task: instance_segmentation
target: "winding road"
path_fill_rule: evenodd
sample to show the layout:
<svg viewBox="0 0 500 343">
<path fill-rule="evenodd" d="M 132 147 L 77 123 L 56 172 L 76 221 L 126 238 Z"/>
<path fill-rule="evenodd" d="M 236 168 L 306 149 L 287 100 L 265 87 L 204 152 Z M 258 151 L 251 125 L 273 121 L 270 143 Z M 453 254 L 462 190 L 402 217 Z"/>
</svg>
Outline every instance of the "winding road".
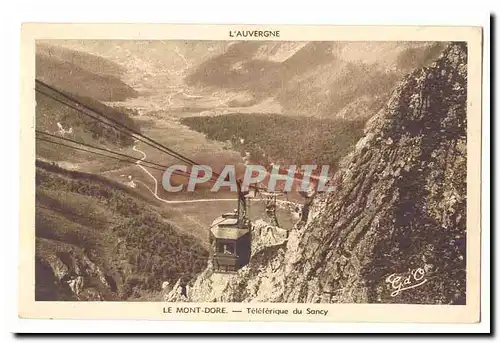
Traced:
<svg viewBox="0 0 500 343">
<path fill-rule="evenodd" d="M 162 198 L 158 196 L 158 182 L 156 178 L 143 166 L 140 163 L 147 157 L 146 153 L 138 149 L 136 145 L 134 145 L 133 150 L 143 155 L 143 157 L 136 161 L 136 165 L 140 168 L 153 179 L 154 183 L 154 191 L 148 186 L 143 182 L 139 180 L 135 180 L 135 181 L 144 185 L 153 195 L 157 199 L 165 203 L 170 204 L 180 204 L 191 203 L 206 202 L 229 201 L 236 202 L 236 198 L 210 199 L 206 199 L 184 200 L 167 200 Z"/>
<path fill-rule="evenodd" d="M 180 94 L 187 98 L 203 98 L 208 99 L 217 100 L 220 106 L 227 108 L 230 107 L 226 104 L 234 97 L 228 96 L 225 101 L 220 98 L 221 97 L 202 95 L 195 95 L 186 93 L 185 87 L 180 86 L 167 86 L 167 88 L 176 89 L 169 94 L 167 100 L 171 108 L 174 104 L 171 98 Z M 167 71 L 168 74 L 172 74 L 177 76 L 182 75 L 191 67 L 191 63 L 187 59 L 179 50 L 177 47 L 173 50 L 183 61 L 185 64 L 185 68 L 180 68 L 182 69 L 177 71 L 173 68 L 169 69 Z"/>
<path fill-rule="evenodd" d="M 136 161 L 136 165 L 144 171 L 149 177 L 153 179 L 154 185 L 154 190 L 153 190 L 143 182 L 139 180 L 134 180 L 139 183 L 140 183 L 150 191 L 156 199 L 168 204 L 184 204 L 193 203 L 216 202 L 228 202 L 226 201 L 236 202 L 236 197 L 232 198 L 222 198 L 186 200 L 168 200 L 161 198 L 158 194 L 158 180 L 140 163 L 145 160 L 147 156 L 145 152 L 137 148 L 137 143 L 133 145 L 133 150 L 141 154 L 143 156 Z M 167 88 L 171 88 L 176 89 L 170 93 L 167 99 L 169 103 L 169 106 L 173 106 L 172 96 L 173 97 L 180 94 L 188 98 L 205 98 L 217 100 L 221 106 L 228 108 L 227 103 L 235 96 L 228 96 L 224 102 L 220 97 L 200 95 L 187 94 L 184 87 L 171 86 Z M 186 66 L 181 72 L 182 73 L 189 69 L 191 66 L 189 62 L 183 54 L 176 48 L 175 53 L 182 58 Z M 287 204 L 295 206 L 299 204 L 284 200 L 276 200 L 276 203 L 281 204 Z M 257 201 L 262 201 L 263 199 L 254 198 L 248 200 Z"/>
<path fill-rule="evenodd" d="M 133 147 L 133 150 L 141 154 L 142 154 L 142 158 L 136 161 L 136 165 L 144 171 L 148 175 L 153 179 L 154 183 L 154 191 L 147 185 L 143 182 L 139 180 L 135 180 L 135 182 L 140 183 L 148 189 L 153 195 L 156 199 L 165 203 L 170 204 L 183 204 L 192 203 L 215 202 L 228 202 L 226 201 L 236 202 L 236 198 L 225 198 L 217 199 L 219 198 L 205 199 L 183 200 L 168 200 L 161 198 L 158 194 L 158 181 L 145 167 L 140 164 L 147 157 L 146 153 L 138 149 L 136 143 Z M 286 204 L 295 206 L 300 205 L 293 202 L 285 200 L 278 200 L 277 198 L 276 203 L 281 204 Z M 248 199 L 254 201 L 262 201 L 263 199 L 258 198 Z"/>
</svg>

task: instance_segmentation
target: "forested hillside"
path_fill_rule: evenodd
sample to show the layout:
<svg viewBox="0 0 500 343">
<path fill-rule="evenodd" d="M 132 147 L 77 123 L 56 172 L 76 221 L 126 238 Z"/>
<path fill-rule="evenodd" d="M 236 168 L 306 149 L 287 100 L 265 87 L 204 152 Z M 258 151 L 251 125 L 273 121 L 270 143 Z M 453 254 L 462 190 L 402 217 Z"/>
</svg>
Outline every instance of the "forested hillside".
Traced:
<svg viewBox="0 0 500 343">
<path fill-rule="evenodd" d="M 36 63 L 36 77 L 44 82 L 65 90 L 71 93 L 93 98 L 100 101 L 118 101 L 137 96 L 139 93 L 123 82 L 120 78 L 125 71 L 122 67 L 106 59 L 90 54 L 71 50 L 51 45 L 41 43 L 37 44 Z"/>
<path fill-rule="evenodd" d="M 322 164 L 336 166 L 338 162 L 352 147 L 362 135 L 365 120 L 357 120 L 349 121 L 338 119 L 324 119 L 296 117 L 274 114 L 254 114 L 230 114 L 222 116 L 204 117 L 188 117 L 180 121 L 192 129 L 206 134 L 207 138 L 222 141 L 230 141 L 232 147 L 244 153 L 249 152 L 251 161 L 255 163 L 261 163 L 267 166 L 270 162 L 285 164 Z"/>
<path fill-rule="evenodd" d="M 193 277 L 203 269 L 206 263 L 207 252 L 197 239 L 182 232 L 171 223 L 165 213 L 160 213 L 132 189 L 96 175 L 64 170 L 54 165 L 38 161 L 36 179 L 37 188 L 36 201 L 36 229 L 37 249 L 36 256 L 37 286 L 37 300 L 53 300 L 57 299 L 76 300 L 124 300 L 152 296 L 160 290 L 163 281 L 174 281 L 181 277 Z"/>
</svg>

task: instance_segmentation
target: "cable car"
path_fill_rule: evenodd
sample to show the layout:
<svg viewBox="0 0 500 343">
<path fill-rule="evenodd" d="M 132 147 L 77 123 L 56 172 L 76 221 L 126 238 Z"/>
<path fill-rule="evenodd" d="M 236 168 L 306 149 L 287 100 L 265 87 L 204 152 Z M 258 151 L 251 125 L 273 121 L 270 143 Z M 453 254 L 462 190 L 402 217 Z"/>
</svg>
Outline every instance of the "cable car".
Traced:
<svg viewBox="0 0 500 343">
<path fill-rule="evenodd" d="M 246 214 L 246 197 L 248 192 L 242 192 L 238 182 L 238 208 L 232 213 L 226 213 L 214 220 L 210 228 L 210 242 L 213 253 L 212 257 L 213 267 L 216 272 L 235 272 L 242 267 L 249 263 L 251 252 L 251 223 Z"/>
<path fill-rule="evenodd" d="M 227 213 L 216 219 L 213 223 L 210 229 L 210 239 L 213 251 L 213 265 L 215 270 L 221 272 L 234 272 L 248 263 L 250 258 L 250 253 L 251 235 L 250 224 L 248 220 L 242 223 L 239 222 L 238 213 Z"/>
</svg>

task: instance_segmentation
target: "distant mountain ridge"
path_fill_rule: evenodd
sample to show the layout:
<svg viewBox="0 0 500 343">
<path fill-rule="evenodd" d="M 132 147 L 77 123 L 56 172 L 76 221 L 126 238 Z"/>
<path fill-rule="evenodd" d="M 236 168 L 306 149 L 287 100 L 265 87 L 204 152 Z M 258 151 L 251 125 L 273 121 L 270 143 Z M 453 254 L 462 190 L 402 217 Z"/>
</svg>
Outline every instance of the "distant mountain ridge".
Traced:
<svg viewBox="0 0 500 343">
<path fill-rule="evenodd" d="M 122 101 L 132 97 L 136 97 L 139 93 L 120 79 L 120 76 L 124 73 L 124 69 L 118 65 L 108 60 L 93 55 L 59 47 L 55 47 L 44 44 L 38 44 L 36 52 L 36 77 L 46 83 L 64 90 L 67 92 L 82 96 L 89 97 L 102 101 Z"/>
<path fill-rule="evenodd" d="M 366 119 L 387 101 L 391 90 L 404 75 L 417 67 L 426 65 L 433 61 L 445 47 L 447 43 L 433 42 L 293 42 L 249 41 L 245 42 L 231 41 L 117 41 L 109 45 L 98 41 L 60 41 L 57 47 L 81 51 L 110 61 L 120 67 L 105 66 L 102 70 L 107 73 L 115 69 L 113 75 L 132 87 L 144 97 L 140 105 L 169 111 L 172 107 L 170 94 L 180 97 L 174 108 L 180 109 L 184 106 L 196 112 L 196 107 L 183 94 L 188 89 L 197 96 L 203 96 L 208 99 L 216 94 L 219 100 L 199 106 L 199 111 L 210 110 L 226 113 L 226 105 L 235 112 L 256 106 L 261 113 L 278 113 L 305 116 L 334 117 L 348 120 L 362 118 Z M 137 106 L 133 98 L 121 102 Z M 68 55 L 59 52 L 58 57 Z"/>
<path fill-rule="evenodd" d="M 272 56 L 273 49 L 262 49 L 268 45 L 277 43 L 255 42 L 241 42 L 230 46 L 224 54 L 215 56 L 197 66 L 194 72 L 187 76 L 185 80 L 190 85 L 210 86 L 237 92 L 250 92 L 254 98 L 254 104 L 271 97 L 280 103 L 285 114 L 328 117 L 339 117 L 344 119 L 367 118 L 372 113 L 377 111 L 388 100 L 388 96 L 392 89 L 404 74 L 417 67 L 427 64 L 437 57 L 445 45 L 440 43 L 382 42 L 376 44 L 365 42 L 313 42 L 292 46 L 294 52 L 278 63 Z M 268 51 L 272 58 L 265 59 L 262 51 Z"/>
</svg>

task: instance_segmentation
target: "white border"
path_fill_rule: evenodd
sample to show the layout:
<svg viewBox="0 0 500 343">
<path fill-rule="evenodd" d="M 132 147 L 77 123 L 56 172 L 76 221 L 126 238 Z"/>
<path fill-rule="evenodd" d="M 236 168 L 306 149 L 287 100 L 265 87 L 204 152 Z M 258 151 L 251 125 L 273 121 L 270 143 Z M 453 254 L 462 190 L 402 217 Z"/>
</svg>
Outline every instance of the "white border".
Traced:
<svg viewBox="0 0 500 343">
<path fill-rule="evenodd" d="M 458 2 L 444 4 L 434 1 L 419 1 L 401 11 L 389 11 L 392 5 L 384 6 L 381 1 L 350 4 L 352 8 L 339 10 L 335 3 L 313 5 L 314 1 L 309 0 L 301 8 L 291 4 L 275 4 L 268 1 L 228 2 L 224 9 L 217 7 L 214 0 L 195 4 L 183 2 L 178 4 L 163 2 L 154 4 L 149 1 L 108 3 L 90 0 L 81 3 L 75 2 L 70 5 L 65 1 L 17 2 L 23 12 L 11 13 L 1 21 L 8 24 L 8 37 L 2 40 L 3 48 L 1 67 L 7 69 L 0 74 L 3 78 L 1 94 L 5 95 L 7 102 L 3 109 L 3 126 L 7 129 L 2 136 L 2 147 L 9 147 L 4 153 L 4 161 L 12 161 L 7 168 L 1 168 L 5 187 L 2 199 L 4 239 L 4 255 L 2 261 L 7 262 L 3 272 L 8 289 L 1 292 L 9 301 L 5 308 L 10 331 L 21 332 L 219 332 L 422 332 L 489 332 L 490 235 L 489 208 L 490 117 L 489 40 L 489 18 L 487 12 L 480 12 L 470 7 L 480 8 L 478 2 L 461 9 Z M 19 190 L 18 178 L 19 124 L 17 113 L 19 113 L 19 45 L 20 22 L 28 21 L 93 22 L 247 23 L 320 24 L 370 24 L 471 25 L 484 26 L 483 121 L 483 162 L 482 284 L 482 323 L 465 325 L 445 324 L 415 324 L 277 323 L 233 323 L 229 326 L 222 322 L 167 322 L 143 321 L 21 320 L 17 318 L 16 298 L 17 288 L 16 282 L 17 241 Z M 366 12 L 358 12 L 361 7 Z"/>
</svg>

